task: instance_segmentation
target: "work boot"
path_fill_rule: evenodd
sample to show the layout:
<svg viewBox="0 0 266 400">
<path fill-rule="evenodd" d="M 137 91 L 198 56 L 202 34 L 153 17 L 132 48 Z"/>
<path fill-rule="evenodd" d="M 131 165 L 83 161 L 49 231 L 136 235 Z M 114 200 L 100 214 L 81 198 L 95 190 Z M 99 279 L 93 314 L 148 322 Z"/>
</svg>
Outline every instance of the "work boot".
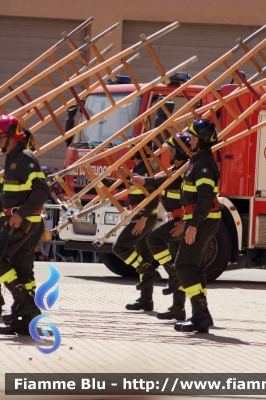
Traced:
<svg viewBox="0 0 266 400">
<path fill-rule="evenodd" d="M 176 268 L 175 265 L 169 262 L 170 263 L 165 263 L 163 266 L 165 270 L 168 274 L 169 276 L 168 280 L 168 284 L 162 291 L 163 295 L 168 295 L 174 293 L 175 289 L 179 286 L 179 281 Z"/>
<path fill-rule="evenodd" d="M 157 282 L 161 280 L 161 276 L 157 270 L 150 264 L 147 262 L 143 262 L 138 266 L 137 271 L 139 274 L 143 274 L 142 280 L 136 285 L 136 289 L 139 290 L 143 290 L 153 285 L 153 283 Z"/>
<path fill-rule="evenodd" d="M 175 290 L 173 294 L 173 305 L 167 309 L 169 310 L 163 313 L 158 313 L 157 316 L 158 319 L 164 319 L 169 320 L 174 319 L 182 321 L 185 321 L 186 317 L 186 314 L 184 306 L 185 304 L 185 299 L 186 295 L 185 292 L 179 290 Z"/>
<path fill-rule="evenodd" d="M 11 308 L 11 314 L 6 314 L 5 317 L 3 315 L 3 319 L 6 323 L 8 321 L 12 321 L 27 314 L 35 313 L 40 312 L 39 308 L 35 304 L 33 295 L 32 297 L 23 284 L 17 279 L 10 283 L 6 283 L 6 286 L 11 293 L 14 299 L 14 302 Z"/>
<path fill-rule="evenodd" d="M 183 332 L 192 332 L 196 331 L 202 333 L 208 333 L 209 327 L 213 326 L 213 321 L 210 313 L 207 306 L 206 297 L 201 293 L 192 297 L 191 301 L 193 312 L 192 316 L 189 320 L 184 323 L 179 323 L 175 324 L 175 330 Z"/>
<path fill-rule="evenodd" d="M 0 334 L 4 334 L 13 335 L 17 334 L 26 335 L 30 335 L 29 330 L 29 325 L 33 318 L 37 317 L 36 316 L 41 314 L 41 311 L 37 308 L 36 312 L 32 312 L 23 316 L 24 317 L 19 317 L 15 319 L 13 319 L 11 323 L 7 325 L 5 324 L 0 324 Z"/>
<path fill-rule="evenodd" d="M 16 315 L 15 317 L 13 311 L 16 310 L 20 300 L 16 298 L 15 298 L 13 303 L 11 306 L 11 313 L 6 313 L 2 315 L 3 322 L 7 325 L 8 325 L 15 319 L 17 319 Z M 32 289 L 27 289 L 27 291 L 32 298 L 34 299 L 35 295 L 35 289 L 31 288 Z M 37 306 L 36 307 L 36 311 L 37 315 L 41 314 L 41 312 Z M 5 283 L 5 285 L 8 289 L 8 284 Z"/>
<path fill-rule="evenodd" d="M 153 309 L 153 302 L 152 298 L 153 290 L 153 286 L 149 286 L 148 288 L 141 290 L 141 295 L 139 299 L 137 299 L 135 303 L 131 304 L 128 304 L 124 307 L 128 310 L 137 310 L 152 311 Z"/>
<path fill-rule="evenodd" d="M 176 323 L 175 326 L 175 330 L 181 332 L 181 327 L 183 323 Z M 191 321 L 193 315 L 194 313 L 193 306 L 191 303 L 192 309 L 192 316 L 186 320 L 186 322 Z M 198 332 L 203 333 L 208 333 L 208 329 L 202 329 Z M 203 295 L 205 299 L 206 303 L 206 307 L 208 305 L 206 296 L 204 295 Z"/>
</svg>

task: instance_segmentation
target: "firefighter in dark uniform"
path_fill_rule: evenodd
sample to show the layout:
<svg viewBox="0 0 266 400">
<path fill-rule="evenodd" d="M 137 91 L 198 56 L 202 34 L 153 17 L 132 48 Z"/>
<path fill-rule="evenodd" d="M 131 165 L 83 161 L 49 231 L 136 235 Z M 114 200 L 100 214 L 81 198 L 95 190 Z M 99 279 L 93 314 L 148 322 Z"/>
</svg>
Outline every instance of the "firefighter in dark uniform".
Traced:
<svg viewBox="0 0 266 400">
<path fill-rule="evenodd" d="M 1 315 L 3 311 L 3 306 L 5 305 L 5 301 L 2 292 L 1 283 L 0 286 L 0 315 Z M 5 223 L 4 217 L 3 219 L 4 213 L 2 210 L 0 213 L 0 232 L 3 227 Z M 1 191 L 3 186 L 4 180 L 4 178 L 2 177 L 0 177 L 0 193 Z"/>
<path fill-rule="evenodd" d="M 26 128 L 22 128 L 24 134 L 27 136 L 22 140 L 26 147 L 32 151 L 35 151 L 33 137 L 30 131 Z M 36 285 L 34 273 L 34 266 L 33 259 L 32 264 L 32 270 L 30 278 L 30 283 L 26 284 L 26 287 L 30 294 L 34 296 L 35 295 Z M 44 231 L 44 227 L 43 218 L 42 218 L 38 228 L 34 235 L 34 247 L 36 247 L 40 240 Z M 0 315 L 3 311 L 2 308 L 5 303 L 4 298 L 2 293 L 1 284 L 0 286 Z M 10 323 L 12 320 L 12 314 L 13 313 L 9 314 L 5 313 L 2 317 L 5 323 Z M 5 215 L 3 211 L 0 214 L 0 232 L 6 222 L 6 218 L 1 218 Z M 4 177 L 0 177 L 0 192 L 2 192 L 3 185 L 4 181 Z M 15 304 L 10 308 L 13 309 Z"/>
<path fill-rule="evenodd" d="M 167 295 L 173 293 L 173 304 L 166 312 L 157 314 L 157 318 L 162 319 L 170 319 L 185 320 L 186 316 L 184 307 L 185 297 L 185 292 L 177 289 L 180 285 L 178 279 L 177 273 L 171 253 L 169 249 L 169 244 L 178 242 L 180 240 L 184 225 L 182 221 L 183 209 L 180 202 L 180 198 L 182 179 L 180 175 L 176 180 L 169 185 L 161 194 L 162 204 L 167 213 L 165 214 L 167 222 L 151 232 L 147 237 L 147 243 L 152 253 L 155 260 L 164 267 L 169 276 L 168 283 L 168 287 L 163 289 L 163 294 Z M 174 165 L 171 172 L 176 172 L 189 158 L 185 150 L 183 149 L 175 138 L 171 137 L 163 144 L 167 147 L 169 154 L 170 164 Z M 169 177 L 165 174 L 161 174 L 157 176 L 144 178 L 136 176 L 131 180 L 136 186 L 140 183 L 148 189 L 150 186 L 153 190 L 160 187 Z M 176 135 L 188 149 L 189 147 L 189 138 L 182 135 Z"/>
<path fill-rule="evenodd" d="M 205 273 L 206 267 L 204 263 L 204 257 L 208 243 L 216 234 L 218 230 L 221 216 L 217 197 L 218 191 L 218 181 L 219 177 L 217 165 L 210 148 L 218 142 L 216 128 L 212 121 L 204 119 L 197 119 L 189 127 L 186 133 L 190 138 L 191 151 L 195 153 L 191 158 L 188 166 L 184 173 L 181 195 L 181 203 L 184 208 L 185 213 L 183 219 L 185 225 L 175 263 L 177 270 L 179 280 L 181 285 L 179 289 L 184 290 L 187 296 L 190 298 L 192 307 L 192 316 L 187 322 L 175 324 L 175 330 L 185 332 L 208 332 L 208 328 L 213 325 L 213 321 L 207 306 L 206 291 L 202 284 L 202 275 Z"/>
<path fill-rule="evenodd" d="M 41 219 L 41 213 L 44 202 L 48 195 L 49 189 L 38 161 L 30 149 L 26 149 L 24 141 L 26 137 L 17 118 L 12 116 L 0 116 L 0 147 L 6 156 L 3 188 L 1 194 L 1 206 L 6 223 L 0 233 L 0 251 L 2 252 L 0 262 L 0 283 L 4 283 L 15 299 L 11 309 L 10 324 L 0 326 L 0 333 L 5 334 L 27 330 L 29 324 L 32 318 L 41 313 L 34 302 L 34 298 L 31 294 L 32 284 L 31 280 L 32 266 L 34 254 L 34 236 L 38 229 Z"/>
<path fill-rule="evenodd" d="M 135 268 L 140 276 L 140 282 L 136 285 L 137 290 L 141 290 L 141 296 L 135 303 L 126 305 L 126 309 L 131 310 L 136 310 L 153 311 L 153 305 L 152 295 L 153 291 L 153 284 L 162 278 L 152 264 L 153 260 L 153 256 L 149 250 L 146 241 L 147 234 L 155 227 L 157 221 L 157 217 L 159 197 L 158 196 L 149 203 L 136 215 L 132 218 L 130 222 L 123 230 L 113 245 L 113 252 L 127 264 Z M 143 176 L 148 176 L 148 170 L 141 156 L 140 152 L 136 152 L 131 158 L 136 163 L 132 170 L 132 174 L 137 174 Z M 141 189 L 137 189 L 128 194 L 129 204 L 129 210 L 132 210 L 146 198 Z M 106 178 L 102 181 L 105 185 L 110 186 L 114 183 L 114 179 L 110 178 Z M 123 169 L 117 170 L 119 178 L 126 177 Z"/>
</svg>

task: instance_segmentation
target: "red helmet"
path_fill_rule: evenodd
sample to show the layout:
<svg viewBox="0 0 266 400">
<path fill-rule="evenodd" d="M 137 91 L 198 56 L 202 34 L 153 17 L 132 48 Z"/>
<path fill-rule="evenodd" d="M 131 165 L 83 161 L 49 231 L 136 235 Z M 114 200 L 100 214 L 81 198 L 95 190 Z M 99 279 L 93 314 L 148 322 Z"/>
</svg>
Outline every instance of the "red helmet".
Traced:
<svg viewBox="0 0 266 400">
<path fill-rule="evenodd" d="M 16 141 L 20 141 L 27 137 L 26 136 L 22 129 L 21 125 L 19 121 L 16 117 L 12 116 L 9 116 L 3 115 L 1 116 L 0 117 L 0 135 L 5 135 L 8 137 L 11 133 L 11 137 Z"/>
</svg>

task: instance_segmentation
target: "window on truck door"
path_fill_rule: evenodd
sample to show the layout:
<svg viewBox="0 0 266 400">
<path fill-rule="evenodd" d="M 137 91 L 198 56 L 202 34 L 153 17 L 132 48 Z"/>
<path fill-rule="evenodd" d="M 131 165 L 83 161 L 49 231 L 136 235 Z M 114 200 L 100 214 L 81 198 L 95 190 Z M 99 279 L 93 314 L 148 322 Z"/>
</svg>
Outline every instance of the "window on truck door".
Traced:
<svg viewBox="0 0 266 400">
<path fill-rule="evenodd" d="M 167 119 L 163 112 L 159 111 L 159 115 L 158 113 L 158 109 L 157 111 L 151 114 L 150 115 L 148 119 L 148 123 L 151 128 L 152 129 L 162 123 Z M 186 98 L 182 96 L 176 96 L 171 99 L 171 100 L 174 104 L 173 110 L 172 113 L 173 114 L 186 104 L 188 102 Z M 149 107 L 151 107 L 160 101 L 166 96 L 156 95 L 152 98 L 151 106 Z M 182 122 L 178 125 L 182 128 L 182 130 L 186 128 L 187 126 L 186 122 Z M 163 139 L 161 134 L 157 136 L 161 143 L 165 141 Z M 201 101 L 195 104 L 196 108 L 202 107 L 201 106 Z M 166 129 L 164 132 L 166 138 L 170 136 Z M 193 117 L 188 121 L 193 122 L 195 118 Z M 178 133 L 177 128 L 176 131 Z"/>
<path fill-rule="evenodd" d="M 86 142 L 89 144 L 96 145 L 105 141 L 129 123 L 133 121 L 138 115 L 142 96 L 140 96 L 135 99 L 115 110 L 109 114 L 88 126 L 78 134 L 75 136 L 74 143 Z M 98 114 L 107 108 L 111 105 L 109 100 L 105 94 L 91 94 L 86 101 L 85 106 L 90 116 Z M 126 97 L 129 93 L 125 93 L 121 94 L 111 94 L 116 103 Z M 125 136 L 128 138 L 132 137 L 134 127 L 125 132 Z M 112 143 L 112 145 L 117 145 L 123 142 L 122 138 L 117 138 Z M 85 121 L 84 115 L 81 121 Z"/>
</svg>

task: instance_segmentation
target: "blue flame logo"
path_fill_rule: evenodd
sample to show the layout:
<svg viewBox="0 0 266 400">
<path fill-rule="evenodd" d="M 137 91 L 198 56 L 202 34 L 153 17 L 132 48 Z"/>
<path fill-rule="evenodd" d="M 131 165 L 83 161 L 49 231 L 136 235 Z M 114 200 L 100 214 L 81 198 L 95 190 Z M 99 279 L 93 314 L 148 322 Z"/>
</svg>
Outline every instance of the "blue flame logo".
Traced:
<svg viewBox="0 0 266 400">
<path fill-rule="evenodd" d="M 52 265 L 48 264 L 50 269 L 50 276 L 48 280 L 40 286 L 36 292 L 35 299 L 35 304 L 43 310 L 48 311 L 44 303 L 44 298 L 47 292 L 59 281 L 60 275 L 59 273 Z M 51 348 L 36 346 L 39 351 L 45 354 L 49 354 L 57 350 L 61 343 L 61 338 L 60 333 L 57 327 L 52 324 L 45 322 L 45 323 L 52 331 L 54 338 L 54 344 Z M 50 318 L 50 316 L 46 314 L 41 315 L 37 316 L 30 322 L 29 329 L 30 334 L 33 339 L 39 342 L 45 342 L 40 336 L 37 329 L 38 322 L 43 318 Z M 55 290 L 47 295 L 46 301 L 48 309 L 50 309 L 56 301 L 59 295 L 59 286 Z M 51 337 L 49 333 L 46 329 L 42 329 L 42 333 L 47 337 Z"/>
</svg>

